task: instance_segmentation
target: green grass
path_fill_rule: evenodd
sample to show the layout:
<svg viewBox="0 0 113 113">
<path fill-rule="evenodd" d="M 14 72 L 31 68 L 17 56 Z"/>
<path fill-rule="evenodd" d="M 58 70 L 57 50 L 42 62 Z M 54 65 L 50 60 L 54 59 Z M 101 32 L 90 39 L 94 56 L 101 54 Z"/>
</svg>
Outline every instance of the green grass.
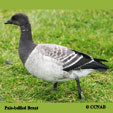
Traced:
<svg viewBox="0 0 113 113">
<path fill-rule="evenodd" d="M 0 102 L 35 102 L 46 103 L 51 102 L 49 103 L 55 102 L 59 103 L 72 102 L 113 102 L 113 10 L 56 10 L 0 10 Z M 53 85 L 51 82 L 47 82 L 36 78 L 28 73 L 28 72 L 23 65 L 19 58 L 18 53 L 18 46 L 20 34 L 20 30 L 19 27 L 11 25 L 4 25 L 4 22 L 8 20 L 12 15 L 19 12 L 22 12 L 28 15 L 31 23 L 32 27 L 33 38 L 36 43 L 53 43 L 62 45 L 88 54 L 96 58 L 100 58 L 108 60 L 107 64 L 110 68 L 108 72 L 104 73 L 99 72 L 95 72 L 84 78 L 80 78 L 81 86 L 83 93 L 83 99 L 81 100 L 78 99 L 78 93 L 76 84 L 75 80 L 72 81 L 62 82 L 58 84 L 58 88 L 56 92 L 52 91 Z M 5 60 L 11 60 L 14 64 L 12 65 L 7 65 Z"/>
</svg>

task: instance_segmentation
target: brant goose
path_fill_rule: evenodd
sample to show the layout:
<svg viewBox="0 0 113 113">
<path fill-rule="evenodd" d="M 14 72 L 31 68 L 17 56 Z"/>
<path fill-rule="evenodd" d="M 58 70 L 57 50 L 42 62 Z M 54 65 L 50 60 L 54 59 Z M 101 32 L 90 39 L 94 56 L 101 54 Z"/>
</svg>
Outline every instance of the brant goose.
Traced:
<svg viewBox="0 0 113 113">
<path fill-rule="evenodd" d="M 19 50 L 18 48 L 20 58 L 25 66 L 29 72 L 30 73 L 38 78 L 42 79 L 43 80 L 50 81 L 54 83 L 54 90 L 56 90 L 57 86 L 57 82 L 63 81 L 67 81 L 75 79 L 77 83 L 77 85 L 79 97 L 81 100 L 82 96 L 81 95 L 82 91 L 80 87 L 80 85 L 79 78 L 87 76 L 88 74 L 97 70 L 102 72 L 106 72 L 108 68 L 109 67 L 104 64 L 101 62 L 106 62 L 106 60 L 94 58 L 84 53 L 62 46 L 54 44 L 39 44 L 37 45 L 33 42 L 31 30 L 31 25 L 30 25 L 28 17 L 24 14 L 22 13 L 18 13 L 14 15 L 4 24 L 13 24 L 19 26 L 20 26 L 21 32 L 20 40 L 19 45 Z"/>
</svg>

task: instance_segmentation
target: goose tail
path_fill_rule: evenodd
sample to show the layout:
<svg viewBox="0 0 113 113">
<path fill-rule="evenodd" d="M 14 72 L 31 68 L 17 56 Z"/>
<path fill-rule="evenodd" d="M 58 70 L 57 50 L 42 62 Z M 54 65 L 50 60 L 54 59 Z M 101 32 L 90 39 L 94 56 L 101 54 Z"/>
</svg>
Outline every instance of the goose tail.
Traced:
<svg viewBox="0 0 113 113">
<path fill-rule="evenodd" d="M 108 66 L 102 63 L 103 62 L 109 62 L 107 60 L 94 58 L 95 63 L 97 63 L 97 67 L 99 67 L 95 69 L 102 72 L 106 72 L 109 68 Z"/>
</svg>

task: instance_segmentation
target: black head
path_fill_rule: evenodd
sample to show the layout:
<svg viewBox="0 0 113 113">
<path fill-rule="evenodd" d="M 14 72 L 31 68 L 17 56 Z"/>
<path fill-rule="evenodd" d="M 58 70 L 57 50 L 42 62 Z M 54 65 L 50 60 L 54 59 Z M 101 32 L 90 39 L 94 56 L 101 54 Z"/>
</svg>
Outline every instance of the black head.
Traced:
<svg viewBox="0 0 113 113">
<path fill-rule="evenodd" d="M 10 19 L 6 22 L 4 23 L 7 24 L 12 24 L 16 25 L 21 26 L 28 24 L 29 24 L 29 22 L 28 18 L 25 14 L 21 13 L 18 13 L 16 14 L 11 17 L 11 19 Z"/>
</svg>

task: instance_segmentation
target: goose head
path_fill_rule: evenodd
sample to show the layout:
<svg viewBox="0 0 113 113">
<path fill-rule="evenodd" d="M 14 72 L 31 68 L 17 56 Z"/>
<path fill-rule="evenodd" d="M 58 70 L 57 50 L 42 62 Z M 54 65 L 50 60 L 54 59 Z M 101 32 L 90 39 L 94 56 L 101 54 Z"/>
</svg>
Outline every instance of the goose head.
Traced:
<svg viewBox="0 0 113 113">
<path fill-rule="evenodd" d="M 21 13 L 16 13 L 18 14 L 13 15 L 9 20 L 4 23 L 7 24 L 13 24 L 19 26 L 23 26 L 27 24 L 29 24 L 29 20 L 27 16 L 25 14 Z"/>
</svg>

